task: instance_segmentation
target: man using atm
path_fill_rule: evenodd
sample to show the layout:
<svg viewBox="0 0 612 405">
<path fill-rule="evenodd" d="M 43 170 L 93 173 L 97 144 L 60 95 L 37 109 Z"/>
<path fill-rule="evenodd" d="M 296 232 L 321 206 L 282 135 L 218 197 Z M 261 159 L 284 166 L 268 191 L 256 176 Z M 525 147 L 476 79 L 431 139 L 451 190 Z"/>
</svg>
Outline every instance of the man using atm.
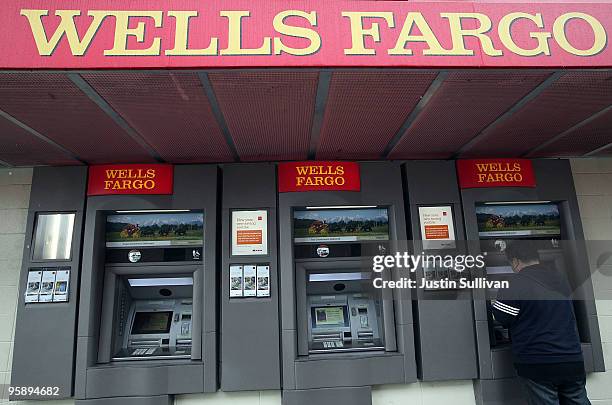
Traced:
<svg viewBox="0 0 612 405">
<path fill-rule="evenodd" d="M 536 246 L 527 241 L 516 241 L 507 246 L 505 253 L 515 274 L 508 289 L 500 290 L 497 300 L 492 303 L 494 317 L 510 331 L 514 366 L 525 388 L 530 405 L 569 404 L 581 405 L 590 404 L 585 387 L 586 378 L 582 351 L 570 294 L 571 290 L 566 276 L 553 267 L 541 264 Z"/>
</svg>

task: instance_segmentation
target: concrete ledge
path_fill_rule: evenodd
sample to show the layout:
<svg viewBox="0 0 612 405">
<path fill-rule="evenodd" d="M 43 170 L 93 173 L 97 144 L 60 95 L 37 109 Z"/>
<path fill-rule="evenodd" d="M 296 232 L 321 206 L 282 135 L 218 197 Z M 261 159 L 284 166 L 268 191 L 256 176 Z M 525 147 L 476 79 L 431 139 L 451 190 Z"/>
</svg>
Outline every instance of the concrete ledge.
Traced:
<svg viewBox="0 0 612 405">
<path fill-rule="evenodd" d="M 519 378 L 507 378 L 509 379 L 486 380 L 474 380 L 474 390 L 476 402 L 477 405 L 525 405 L 527 402 L 524 395 L 523 389 L 518 379 Z"/>
<path fill-rule="evenodd" d="M 100 399 L 78 400 L 75 401 L 75 405 L 172 405 L 173 401 L 172 397 L 167 395 L 162 396 L 146 397 L 128 397 L 106 398 Z"/>
<path fill-rule="evenodd" d="M 302 390 L 330 388 L 335 386 L 352 387 L 399 383 L 404 383 L 404 358 L 402 354 L 380 353 L 382 354 L 359 357 L 341 357 L 329 356 L 329 358 L 315 358 L 295 362 L 296 388 Z"/>
<path fill-rule="evenodd" d="M 183 363 L 158 365 L 154 366 L 147 364 L 126 364 L 115 366 L 87 368 L 87 380 L 86 397 L 91 398 L 120 397 L 137 397 L 149 395 L 163 396 L 184 393 L 200 393 L 204 391 L 204 363 L 187 364 Z"/>
<path fill-rule="evenodd" d="M 307 390 L 295 390 L 283 391 L 282 396 L 282 405 L 310 405 L 314 404 L 321 405 L 372 405 L 372 399 L 371 386 L 365 387 L 353 387 L 331 388 Z"/>
</svg>

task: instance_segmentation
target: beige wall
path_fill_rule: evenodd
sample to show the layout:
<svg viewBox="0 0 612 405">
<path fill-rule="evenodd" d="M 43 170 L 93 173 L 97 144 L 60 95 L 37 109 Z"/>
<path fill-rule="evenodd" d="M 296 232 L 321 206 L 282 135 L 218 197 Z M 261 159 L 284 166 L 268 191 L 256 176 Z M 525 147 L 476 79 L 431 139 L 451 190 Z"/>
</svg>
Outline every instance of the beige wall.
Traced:
<svg viewBox="0 0 612 405">
<path fill-rule="evenodd" d="M 28 169 L 0 169 L 0 383 L 7 384 L 9 380 L 18 278 L 20 268 L 32 171 Z M 578 159 L 571 161 L 586 239 L 595 240 L 612 240 L 612 159 Z M 379 386 L 373 389 L 373 405 L 397 405 L 410 403 L 416 405 L 471 405 L 475 403 L 471 380 L 450 382 Z M 612 263 L 594 275 L 594 281 L 599 319 L 606 363 L 612 369 Z M 174 402 L 178 405 L 194 405 L 198 404 L 219 405 L 280 405 L 280 392 L 259 392 L 221 393 L 179 396 Z M 612 405 L 612 371 L 589 376 L 588 383 L 589 394 L 594 405 Z M 74 401 L 40 402 L 51 405 L 72 405 Z M 28 401 L 21 404 L 34 405 L 36 401 Z"/>
<path fill-rule="evenodd" d="M 32 171 L 31 169 L 2 170 L 0 172 L 0 382 L 3 386 L 0 390 L 4 390 L 9 381 L 12 355 L 12 347 L 19 274 L 21 267 L 21 259 L 23 248 Z M 3 391 L 0 398 L 6 397 Z"/>
<path fill-rule="evenodd" d="M 612 159 L 573 159 L 572 168 L 586 240 L 596 241 L 598 245 L 612 241 Z M 588 379 L 587 387 L 592 404 L 612 405 L 612 261 L 598 269 L 594 266 L 597 262 L 595 254 L 590 259 L 601 336 L 606 366 L 608 372 L 591 374 Z"/>
</svg>

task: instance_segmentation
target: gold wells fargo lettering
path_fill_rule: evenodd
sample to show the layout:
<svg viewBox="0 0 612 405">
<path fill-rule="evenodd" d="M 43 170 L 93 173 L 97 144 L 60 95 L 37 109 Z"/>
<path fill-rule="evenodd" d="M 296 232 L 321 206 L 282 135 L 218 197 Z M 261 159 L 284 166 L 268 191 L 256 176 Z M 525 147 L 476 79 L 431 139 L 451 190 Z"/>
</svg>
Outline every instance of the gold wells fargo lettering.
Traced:
<svg viewBox="0 0 612 405">
<path fill-rule="evenodd" d="M 104 190 L 153 190 L 156 186 L 155 177 L 156 179 L 156 173 L 155 169 L 109 169 L 105 171 Z"/>
<path fill-rule="evenodd" d="M 297 166 L 296 168 L 295 187 L 308 186 L 343 186 L 347 180 L 344 177 L 345 172 L 343 166 L 320 165 L 318 166 Z"/>
<path fill-rule="evenodd" d="M 197 49 L 191 48 L 189 30 L 197 24 L 207 24 L 197 11 L 167 11 L 165 20 L 163 11 L 126 11 L 92 10 L 86 13 L 79 10 L 58 10 L 54 13 L 59 19 L 59 23 L 53 32 L 45 23 L 49 17 L 50 10 L 21 9 L 21 14 L 28 22 L 40 56 L 52 56 L 64 36 L 73 56 L 83 56 L 92 44 L 98 32 L 111 16 L 114 21 L 114 33 L 113 46 L 103 51 L 105 56 L 158 56 L 163 53 L 169 56 L 257 55 L 285 54 L 303 56 L 316 53 L 321 45 L 321 38 L 314 29 L 290 24 L 287 19 L 291 17 L 306 21 L 310 27 L 317 27 L 317 15 L 315 11 L 286 10 L 277 14 L 271 23 L 278 36 L 270 37 L 263 37 L 261 46 L 254 48 L 243 47 L 244 27 L 251 16 L 249 11 L 221 11 L 218 17 L 226 20 L 227 48 L 220 49 L 218 36 L 210 36 L 208 47 Z M 163 44 L 159 31 L 168 25 L 168 19 L 174 20 L 174 39 L 172 44 Z M 286 44 L 286 37 L 307 39 L 308 45 L 300 48 L 293 47 Z M 84 19 L 90 17 L 91 21 L 81 37 L 76 27 L 76 18 Z M 128 48 L 128 40 L 132 36 L 138 44 L 148 44 L 138 49 Z"/>
<path fill-rule="evenodd" d="M 102 53 L 107 56 L 209 56 L 287 55 L 302 56 L 314 55 L 321 48 L 323 40 L 317 30 L 319 17 L 316 11 L 284 10 L 265 21 L 248 10 L 221 11 L 216 15 L 202 15 L 197 11 L 174 11 L 58 10 L 54 11 L 58 24 L 51 23 L 50 10 L 22 9 L 21 13 L 27 20 L 40 56 L 52 56 L 64 37 L 73 56 L 84 56 L 103 26 L 114 23 L 113 40 Z M 438 17 L 444 24 L 444 31 L 435 32 L 421 12 L 394 13 L 389 11 L 345 11 L 334 17 L 350 37 L 350 47 L 343 49 L 345 55 L 376 55 L 378 51 L 397 56 L 409 56 L 414 54 L 411 44 L 420 43 L 425 45 L 422 56 L 474 56 L 476 51 L 466 46 L 466 38 L 476 39 L 485 55 L 498 57 L 507 52 L 526 57 L 551 54 L 552 40 L 567 54 L 585 57 L 597 55 L 607 47 L 607 33 L 601 22 L 593 16 L 582 12 L 569 12 L 558 16 L 547 26 L 541 13 L 511 12 L 494 21 L 486 14 L 467 12 L 441 12 Z M 254 47 L 246 47 L 243 43 L 247 25 L 270 24 L 275 35 L 253 38 Z M 581 31 L 594 39 L 589 48 L 577 48 L 578 40 L 568 35 L 568 26 L 576 21 L 586 28 Z M 215 19 L 224 27 L 223 32 L 201 34 L 208 38 L 192 38 L 195 27 L 210 26 L 210 19 Z M 289 46 L 289 38 L 299 38 L 301 47 Z M 388 49 L 380 49 L 382 40 L 394 42 Z M 173 27 L 174 31 L 170 38 L 161 34 Z M 517 30 L 515 26 L 532 27 L 524 32 Z M 206 43 L 205 47 L 191 47 L 195 43 Z M 440 39 L 447 39 L 447 46 L 442 46 Z M 497 31 L 497 39 L 490 35 L 492 31 Z"/>
<path fill-rule="evenodd" d="M 477 171 L 477 179 L 478 183 L 502 183 L 521 182 L 523 179 L 521 163 L 515 162 L 513 163 L 476 163 Z"/>
<path fill-rule="evenodd" d="M 601 22 L 587 13 L 572 12 L 561 15 L 554 20 L 551 31 L 546 32 L 541 13 L 532 14 L 517 12 L 508 14 L 502 17 L 495 28 L 490 17 L 481 13 L 464 13 L 456 12 L 440 13 L 439 16 L 446 21 L 446 32 L 435 33 L 421 12 L 409 12 L 402 18 L 391 12 L 363 12 L 343 12 L 342 17 L 348 19 L 351 33 L 351 47 L 344 49 L 344 55 L 377 55 L 376 45 L 383 40 L 382 24 L 386 24 L 385 34 L 394 34 L 394 46 L 386 51 L 388 55 L 413 55 L 413 50 L 408 46 L 412 43 L 422 43 L 427 45 L 421 53 L 425 56 L 475 56 L 474 50 L 466 48 L 465 39 L 471 37 L 478 40 L 485 55 L 492 56 L 502 56 L 505 50 L 520 56 L 550 55 L 549 39 L 554 39 L 561 49 L 570 54 L 580 56 L 595 56 L 606 48 L 607 34 Z M 572 43 L 572 39 L 567 37 L 566 27 L 571 20 L 581 20 L 589 26 L 594 37 L 592 46 L 587 49 L 578 49 Z M 532 22 L 533 30 L 527 33 L 517 33 L 513 31 L 513 24 L 521 19 Z M 528 50 L 517 45 L 519 35 L 526 36 L 533 45 Z M 451 47 L 446 49 L 441 45 L 439 37 L 450 35 Z M 499 37 L 499 43 L 495 44 L 489 32 L 496 29 Z M 477 28 L 464 28 L 468 19 L 475 23 Z M 366 46 L 366 38 L 371 38 L 372 46 Z"/>
</svg>

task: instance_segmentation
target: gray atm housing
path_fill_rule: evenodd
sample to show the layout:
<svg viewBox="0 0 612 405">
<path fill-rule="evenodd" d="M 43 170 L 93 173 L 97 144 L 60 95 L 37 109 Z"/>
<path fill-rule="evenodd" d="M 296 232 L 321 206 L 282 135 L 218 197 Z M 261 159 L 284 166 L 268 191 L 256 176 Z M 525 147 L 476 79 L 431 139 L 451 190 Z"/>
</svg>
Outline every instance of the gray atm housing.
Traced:
<svg viewBox="0 0 612 405">
<path fill-rule="evenodd" d="M 405 250 L 406 233 L 400 164 L 391 162 L 368 162 L 360 164 L 361 176 L 361 192 L 337 192 L 279 193 L 279 236 L 282 362 L 283 380 L 283 404 L 290 405 L 320 403 L 349 404 L 353 405 L 371 404 L 371 386 L 379 384 L 403 383 L 416 381 L 416 370 L 411 295 L 409 290 L 397 290 L 386 304 L 392 304 L 393 315 L 385 319 L 394 319 L 394 325 L 386 325 L 388 337 L 386 350 L 340 353 L 319 353 L 309 354 L 299 342 L 307 340 L 308 335 L 307 322 L 301 321 L 297 313 L 307 314 L 307 302 L 299 297 L 299 293 L 304 287 L 297 278 L 305 271 L 313 269 L 328 270 L 341 268 L 350 271 L 367 265 L 371 270 L 371 262 L 360 264 L 360 260 L 348 259 L 295 260 L 293 253 L 293 209 L 297 207 L 318 206 L 380 206 L 389 208 L 389 225 L 392 250 Z M 396 338 L 396 345 L 391 345 L 391 337 Z"/>
<path fill-rule="evenodd" d="M 415 292 L 418 299 L 414 304 L 415 328 L 419 379 L 424 381 L 461 380 L 478 378 L 478 358 L 476 354 L 476 339 L 474 331 L 474 317 L 470 290 L 429 291 L 418 288 Z M 460 242 L 465 239 L 461 201 L 454 161 L 410 161 L 403 164 L 404 176 L 404 188 L 407 206 L 406 210 L 409 221 L 410 238 L 413 242 L 413 252 L 422 252 L 419 207 L 436 206 L 450 206 L 453 214 L 455 234 L 457 245 L 456 249 L 427 251 L 426 254 L 458 254 L 465 253 L 466 245 Z M 419 285 L 424 276 L 422 267 L 415 273 Z"/>
<path fill-rule="evenodd" d="M 276 165 L 263 163 L 261 164 L 229 164 L 222 167 L 223 180 L 222 195 L 222 258 L 220 295 L 221 319 L 220 362 L 221 387 L 222 391 L 234 391 L 280 389 L 281 383 L 279 339 L 279 294 L 278 281 L 276 217 Z M 231 217 L 234 210 L 266 210 L 268 214 L 268 253 L 264 255 L 231 255 Z M 248 265 L 270 265 L 270 297 L 251 297 L 229 298 L 229 269 L 231 265 Z"/>
<path fill-rule="evenodd" d="M 589 275 L 589 265 L 584 244 L 584 237 L 570 164 L 568 160 L 532 160 L 537 186 L 533 188 L 521 187 L 463 189 L 461 193 L 466 231 L 468 241 L 479 241 L 478 228 L 475 209 L 477 203 L 488 202 L 505 202 L 550 201 L 558 204 L 561 216 L 562 239 L 576 242 L 576 248 L 565 251 L 565 260 L 570 283 L 575 290 L 575 308 L 579 331 L 583 344 L 586 372 L 604 371 L 603 356 L 592 284 Z M 479 378 L 474 385 L 478 404 L 522 404 L 526 401 L 522 396 L 513 366 L 509 347 L 492 347 L 489 337 L 489 324 L 487 317 L 486 300 L 481 292 L 475 295 L 473 300 L 477 342 Z M 473 254 L 479 254 L 478 243 L 468 243 Z"/>
<path fill-rule="evenodd" d="M 25 244 L 22 265 L 15 331 L 11 385 L 19 387 L 59 387 L 57 399 L 72 397 L 74 390 L 74 360 L 76 327 L 79 290 L 79 270 L 81 258 L 81 241 L 84 213 L 87 172 L 86 167 L 67 167 L 63 168 L 38 168 L 34 170 L 27 223 Z M 66 261 L 35 261 L 32 256 L 32 248 L 36 217 L 40 213 L 76 213 L 72 241 L 71 259 Z M 69 267 L 71 272 L 68 302 L 26 304 L 24 299 L 29 268 Z M 46 397 L 22 397 L 12 396 L 10 400 L 29 399 L 43 399 Z"/>
<path fill-rule="evenodd" d="M 174 195 L 96 196 L 87 198 L 87 210 L 84 236 L 80 310 L 77 347 L 76 378 L 76 396 L 78 404 L 119 404 L 123 405 L 138 404 L 154 405 L 171 403 L 173 394 L 213 392 L 217 389 L 217 374 L 216 269 L 217 217 L 217 188 L 218 170 L 216 166 L 175 166 L 174 173 Z M 113 307 L 117 289 L 122 277 L 133 276 L 140 277 L 154 275 L 165 277 L 176 275 L 193 277 L 193 344 L 190 359 L 119 361 L 112 361 L 112 339 L 115 328 Z M 107 213 L 119 210 L 177 210 L 198 210 L 204 212 L 204 235 L 203 258 L 201 262 L 184 264 L 154 263 L 139 263 L 135 265 L 107 265 L 105 258 L 105 222 Z"/>
</svg>

